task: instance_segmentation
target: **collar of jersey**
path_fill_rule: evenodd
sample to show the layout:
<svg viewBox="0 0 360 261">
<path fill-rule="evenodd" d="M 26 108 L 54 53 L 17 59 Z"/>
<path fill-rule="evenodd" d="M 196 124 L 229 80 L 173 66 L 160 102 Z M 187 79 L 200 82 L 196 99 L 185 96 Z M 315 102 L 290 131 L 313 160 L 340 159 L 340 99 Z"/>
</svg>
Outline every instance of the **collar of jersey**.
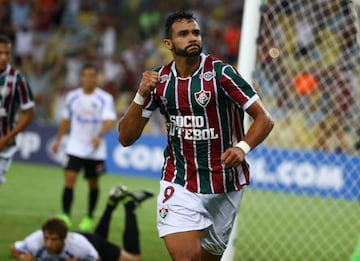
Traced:
<svg viewBox="0 0 360 261">
<path fill-rule="evenodd" d="M 192 76 L 190 77 L 183 78 L 178 76 L 177 73 L 175 66 L 175 62 L 173 62 L 171 66 L 171 70 L 174 76 L 180 79 L 187 79 L 193 77 L 193 76 L 198 74 L 201 69 L 202 71 L 202 67 L 203 68 L 206 56 L 204 53 L 201 53 L 200 55 L 201 61 L 198 69 L 194 72 Z"/>
</svg>

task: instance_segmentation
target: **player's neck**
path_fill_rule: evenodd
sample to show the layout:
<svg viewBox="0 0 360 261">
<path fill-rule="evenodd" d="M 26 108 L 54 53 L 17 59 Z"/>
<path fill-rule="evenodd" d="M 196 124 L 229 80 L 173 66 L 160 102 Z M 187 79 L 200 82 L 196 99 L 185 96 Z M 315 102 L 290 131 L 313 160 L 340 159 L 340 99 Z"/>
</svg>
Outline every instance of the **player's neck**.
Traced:
<svg viewBox="0 0 360 261">
<path fill-rule="evenodd" d="M 175 63 L 175 67 L 177 71 L 179 77 L 186 78 L 192 76 L 197 69 L 199 68 L 200 62 L 201 61 L 200 56 L 196 56 L 198 57 L 178 57 L 174 59 Z"/>
<path fill-rule="evenodd" d="M 0 75 L 4 74 L 6 71 L 8 67 L 7 66 L 9 65 L 4 66 L 6 67 L 0 69 Z"/>
<path fill-rule="evenodd" d="M 86 95 L 90 95 L 94 93 L 96 87 L 92 88 L 87 88 L 83 87 L 83 93 Z"/>
</svg>

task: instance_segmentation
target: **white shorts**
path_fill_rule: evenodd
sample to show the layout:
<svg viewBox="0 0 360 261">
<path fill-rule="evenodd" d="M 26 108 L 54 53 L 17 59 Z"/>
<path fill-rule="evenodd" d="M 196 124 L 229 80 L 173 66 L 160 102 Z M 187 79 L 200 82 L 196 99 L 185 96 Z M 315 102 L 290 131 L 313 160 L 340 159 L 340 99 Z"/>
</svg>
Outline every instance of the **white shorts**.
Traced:
<svg viewBox="0 0 360 261">
<path fill-rule="evenodd" d="M 203 230 L 201 246 L 213 255 L 222 255 L 226 248 L 235 218 L 239 210 L 243 194 L 243 190 L 218 194 L 203 194 L 190 192 L 180 185 L 161 180 L 160 183 L 160 191 L 157 200 L 157 223 L 159 236 L 163 237 L 169 234 L 180 232 L 199 230 Z"/>
<path fill-rule="evenodd" d="M 15 146 L 11 146 L 0 152 L 0 174 L 5 174 L 8 170 L 12 162 L 13 157 L 14 155 L 17 151 L 17 147 Z"/>
<path fill-rule="evenodd" d="M 5 183 L 6 181 L 5 175 L 7 172 L 12 162 L 12 159 L 17 150 L 17 147 L 15 146 L 11 146 L 13 147 L 9 147 L 4 150 L 0 152 L 0 184 Z"/>
</svg>

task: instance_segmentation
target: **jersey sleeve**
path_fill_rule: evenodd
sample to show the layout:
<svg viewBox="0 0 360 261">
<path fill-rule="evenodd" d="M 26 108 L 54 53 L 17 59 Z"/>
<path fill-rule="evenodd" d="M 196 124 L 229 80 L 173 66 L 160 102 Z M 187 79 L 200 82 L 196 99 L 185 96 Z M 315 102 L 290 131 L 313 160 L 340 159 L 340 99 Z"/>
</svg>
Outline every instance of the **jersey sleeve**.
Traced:
<svg viewBox="0 0 360 261">
<path fill-rule="evenodd" d="M 61 110 L 61 117 L 64 119 L 70 119 L 71 117 L 71 105 L 74 101 L 76 97 L 75 96 L 74 91 L 72 91 L 68 93 L 65 98 L 65 104 Z"/>
<path fill-rule="evenodd" d="M 142 117 L 146 118 L 150 118 L 153 112 L 158 107 L 155 98 L 155 94 L 153 90 L 150 95 L 149 95 L 145 101 L 142 112 Z"/>
<path fill-rule="evenodd" d="M 235 68 L 229 65 L 225 65 L 222 69 L 222 72 L 220 82 L 221 86 L 229 97 L 233 100 L 245 111 L 250 105 L 256 101 L 259 97 L 256 91 L 251 87 L 249 83 L 246 82 L 236 70 Z"/>
<path fill-rule="evenodd" d="M 114 101 L 113 97 L 110 95 L 106 95 L 105 100 L 104 111 L 103 109 L 102 118 L 105 120 L 115 120 L 116 118 L 115 108 Z"/>
<path fill-rule="evenodd" d="M 43 234 L 41 230 L 39 230 L 35 232 L 26 237 L 24 240 L 20 241 L 16 241 L 14 244 L 14 246 L 18 251 L 23 252 L 29 252 L 35 257 L 37 252 L 44 248 L 44 243 Z"/>
<path fill-rule="evenodd" d="M 33 94 L 31 88 L 29 84 L 26 80 L 23 75 L 19 74 L 17 78 L 17 86 L 19 94 L 20 99 L 20 109 L 22 110 L 26 110 L 34 107 L 35 103 L 34 102 Z"/>
<path fill-rule="evenodd" d="M 143 106 L 142 115 L 142 117 L 146 118 L 150 118 L 153 112 L 157 109 L 159 104 L 158 103 L 155 97 L 156 97 L 156 93 L 157 89 L 162 87 L 161 86 L 166 82 L 170 75 L 170 64 L 156 68 L 152 71 L 158 72 L 160 75 L 161 80 L 160 81 L 155 88 L 151 92 L 149 96 L 147 97 Z"/>
</svg>

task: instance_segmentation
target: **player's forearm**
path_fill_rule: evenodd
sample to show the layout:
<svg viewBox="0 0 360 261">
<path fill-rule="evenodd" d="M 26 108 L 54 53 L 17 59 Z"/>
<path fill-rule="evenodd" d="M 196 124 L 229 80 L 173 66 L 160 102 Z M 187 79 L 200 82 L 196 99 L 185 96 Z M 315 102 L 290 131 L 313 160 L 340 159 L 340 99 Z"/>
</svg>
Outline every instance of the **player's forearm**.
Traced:
<svg viewBox="0 0 360 261">
<path fill-rule="evenodd" d="M 102 137 L 106 135 L 109 130 L 113 127 L 114 121 L 112 120 L 104 120 L 103 123 L 102 127 L 99 134 L 98 133 L 99 137 Z"/>
<path fill-rule="evenodd" d="M 253 148 L 260 144 L 269 134 L 271 131 L 273 127 L 274 123 L 270 116 L 268 115 L 261 115 L 258 119 L 253 122 L 248 131 L 246 136 L 245 137 L 245 141 L 249 144 L 251 148 Z"/>
<path fill-rule="evenodd" d="M 17 134 L 24 130 L 29 126 L 33 119 L 34 115 L 33 109 L 30 109 L 23 111 L 21 116 L 19 119 L 19 120 L 12 130 L 5 136 L 7 141 L 9 141 L 13 139 Z"/>
<path fill-rule="evenodd" d="M 133 144 L 140 136 L 146 124 L 148 119 L 142 117 L 142 106 L 139 105 L 132 102 L 128 110 L 125 114 L 121 119 L 118 126 L 119 136 L 118 138 L 120 143 L 124 146 L 129 146 Z"/>
<path fill-rule="evenodd" d="M 11 257 L 12 257 L 18 260 L 25 260 L 32 261 L 36 261 L 36 258 L 29 253 L 25 253 L 20 251 L 15 248 L 15 246 L 11 246 L 10 251 L 10 253 Z"/>
<path fill-rule="evenodd" d="M 274 126 L 274 122 L 271 116 L 262 105 L 260 101 L 254 107 L 250 109 L 250 114 L 253 118 L 254 120 L 250 126 L 244 138 L 245 141 L 249 144 L 251 148 L 253 148 L 260 144 L 269 134 Z"/>
<path fill-rule="evenodd" d="M 15 246 L 11 246 L 10 249 L 10 253 L 11 257 L 18 258 L 18 256 L 22 253 L 16 249 Z"/>
<path fill-rule="evenodd" d="M 60 142 L 62 138 L 68 130 L 70 126 L 70 121 L 68 120 L 62 120 L 60 123 L 56 137 L 56 141 L 59 142 Z"/>
</svg>

